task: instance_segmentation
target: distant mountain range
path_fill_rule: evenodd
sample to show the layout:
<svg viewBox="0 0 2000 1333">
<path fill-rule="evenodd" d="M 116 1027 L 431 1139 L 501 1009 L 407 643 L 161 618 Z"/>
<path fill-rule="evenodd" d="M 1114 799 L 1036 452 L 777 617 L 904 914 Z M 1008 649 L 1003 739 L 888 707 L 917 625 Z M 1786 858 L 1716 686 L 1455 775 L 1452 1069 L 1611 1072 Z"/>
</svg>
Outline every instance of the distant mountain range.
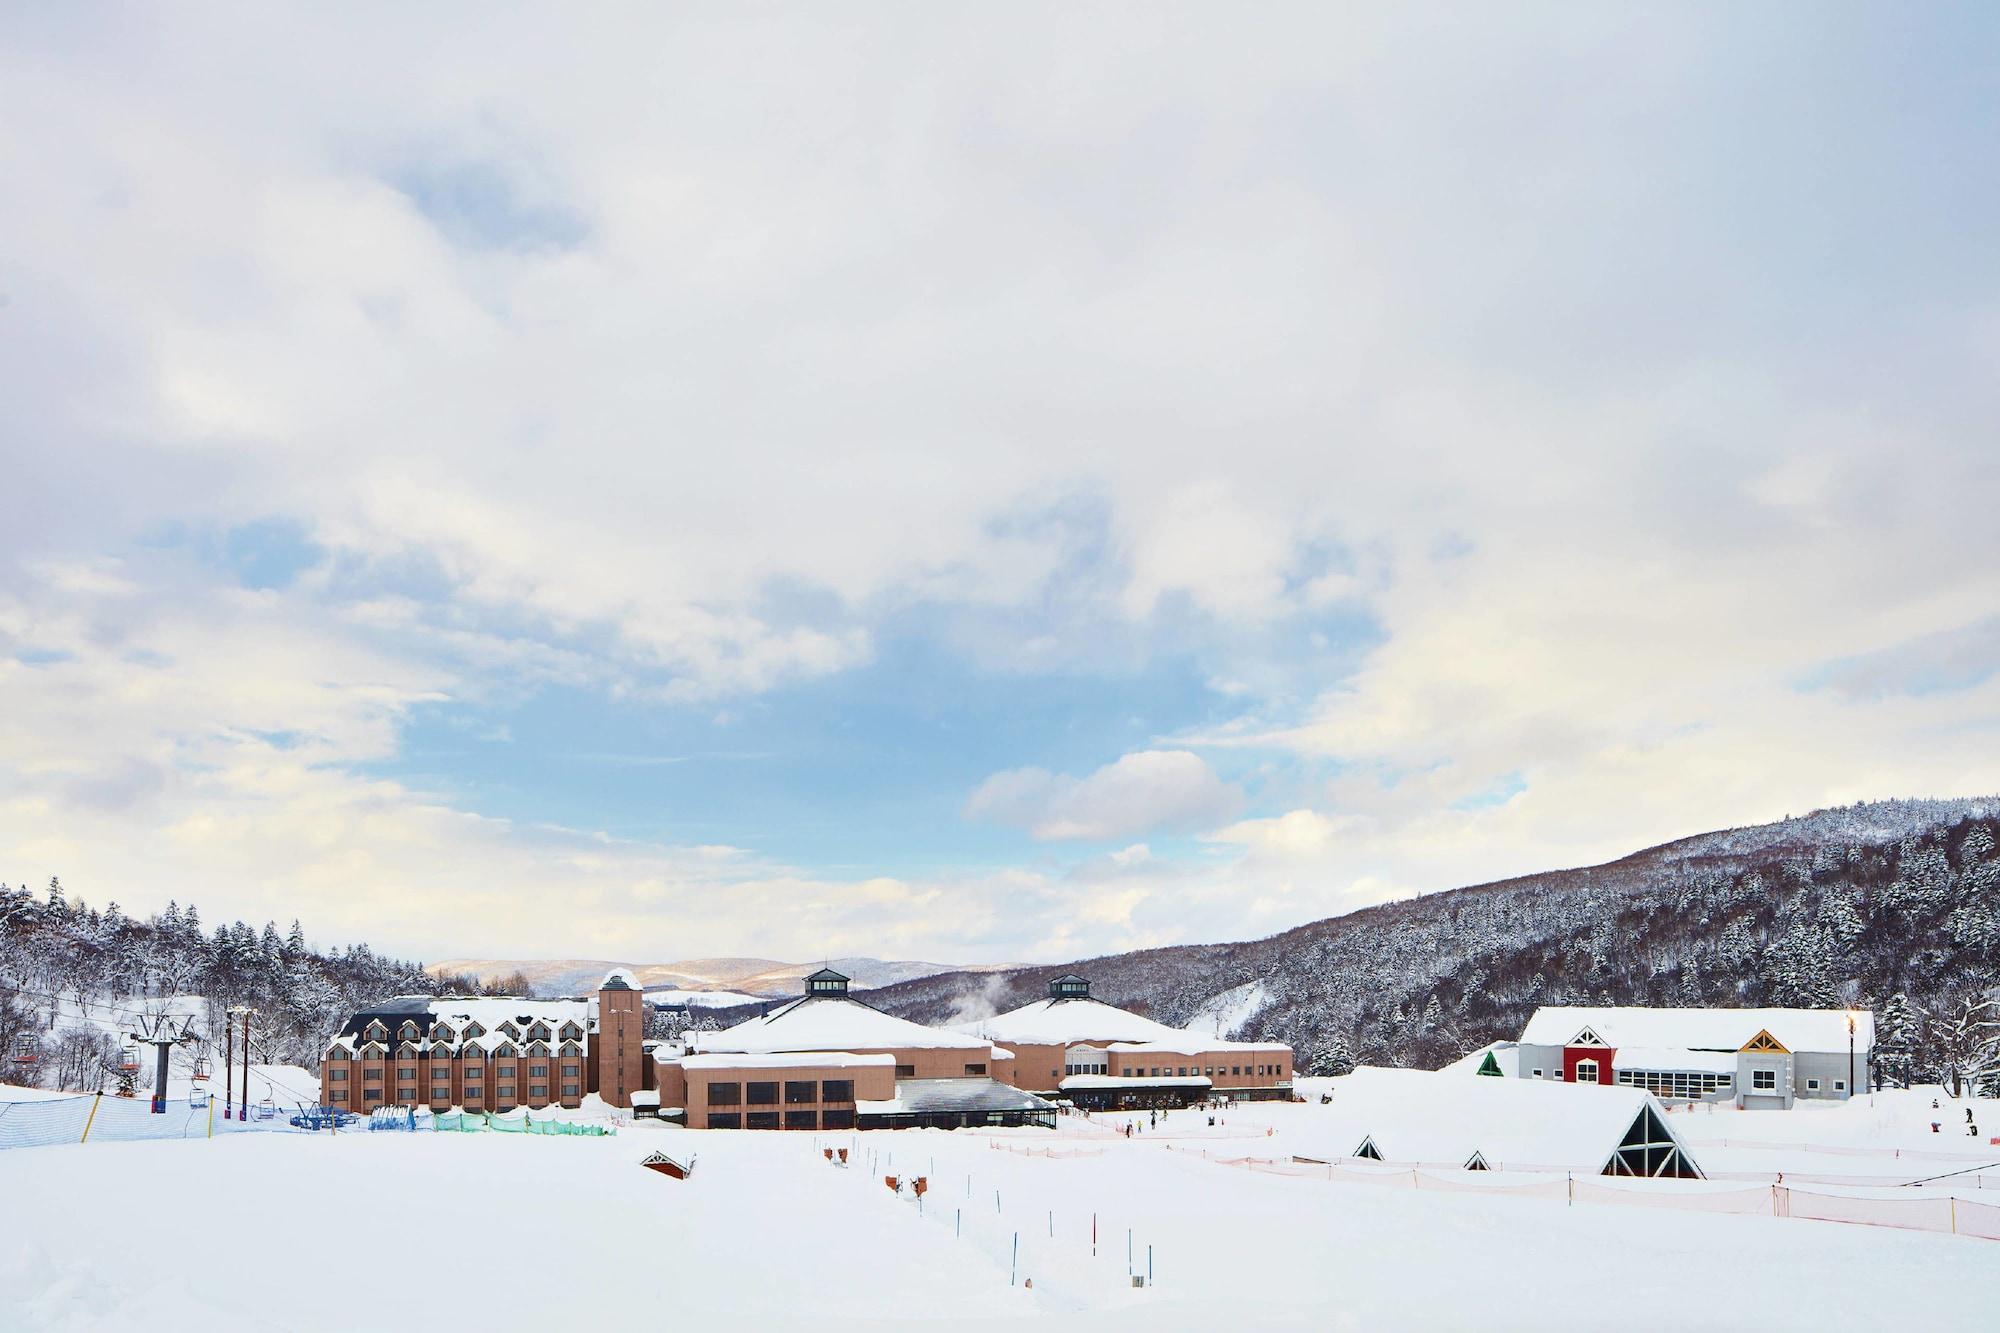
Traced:
<svg viewBox="0 0 2000 1333">
<path fill-rule="evenodd" d="M 894 1014 L 924 1023 L 963 1022 L 1040 998 L 1052 977 L 1074 970 L 1090 979 L 1097 997 L 1167 1022 L 1219 1033 L 1287 1040 L 1310 1072 L 1334 1072 L 1356 1062 L 1435 1068 L 1493 1039 L 1513 1037 L 1540 1003 L 1863 1006 L 1907 1016 L 1907 1055 L 1918 1071 L 1941 1077 L 1967 1003 L 2000 992 L 2000 798 L 1873 802 L 1685 838 L 1596 866 L 1550 871 L 1366 908 L 1256 940 L 1171 947 L 1044 965 L 927 975 L 877 990 L 869 1002 Z"/>
<path fill-rule="evenodd" d="M 539 996 L 577 994 L 593 988 L 612 967 L 624 967 L 633 972 L 645 989 L 684 991 L 713 996 L 711 1003 L 718 1005 L 799 994 L 804 976 L 828 965 L 850 977 L 856 990 L 871 989 L 945 973 L 978 973 L 1012 965 L 949 964 L 864 958 L 842 958 L 796 963 L 764 958 L 721 957 L 658 963 L 640 963 L 601 959 L 510 960 L 506 959 L 459 959 L 431 963 L 428 970 L 437 975 L 469 975 L 487 983 L 517 974 L 525 976 Z"/>
</svg>

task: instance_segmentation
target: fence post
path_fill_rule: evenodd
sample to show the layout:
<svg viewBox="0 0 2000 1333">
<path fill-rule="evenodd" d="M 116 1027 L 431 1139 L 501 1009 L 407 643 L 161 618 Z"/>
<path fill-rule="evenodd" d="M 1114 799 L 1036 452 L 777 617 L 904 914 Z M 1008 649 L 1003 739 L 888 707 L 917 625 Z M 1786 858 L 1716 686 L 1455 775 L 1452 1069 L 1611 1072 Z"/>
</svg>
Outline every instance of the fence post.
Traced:
<svg viewBox="0 0 2000 1333">
<path fill-rule="evenodd" d="M 88 1135 L 91 1129 L 97 1109 L 103 1095 L 101 1090 L 95 1094 L 79 1143 L 87 1143 Z"/>
<path fill-rule="evenodd" d="M 1950 1207 L 1950 1230 L 1951 1234 L 1957 1234 L 1956 1221 L 1956 1205 L 1957 1201 L 1954 1195 L 1949 1197 Z"/>
<path fill-rule="evenodd" d="M 1573 1171 L 1566 1173 L 1567 1195 L 1568 1206 L 1574 1207 L 1574 1178 Z"/>
<path fill-rule="evenodd" d="M 214 1104 L 212 1094 L 209 1098 L 207 1105 L 208 1112 L 207 1133 L 206 1137 L 212 1139 L 213 1135 L 213 1116 Z"/>
</svg>

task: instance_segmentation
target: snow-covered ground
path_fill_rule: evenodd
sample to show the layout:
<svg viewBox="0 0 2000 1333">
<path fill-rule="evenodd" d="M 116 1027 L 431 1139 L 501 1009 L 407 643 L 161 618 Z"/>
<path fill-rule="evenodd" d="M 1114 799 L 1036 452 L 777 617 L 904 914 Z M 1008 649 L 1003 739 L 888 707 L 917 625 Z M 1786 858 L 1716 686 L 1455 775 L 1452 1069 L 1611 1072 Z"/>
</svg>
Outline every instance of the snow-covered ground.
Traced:
<svg viewBox="0 0 2000 1333">
<path fill-rule="evenodd" d="M 1597 1329 L 1625 1323 L 1630 1311 L 1698 1307 L 1708 1329 L 1822 1328 L 1831 1309 L 1848 1321 L 1898 1326 L 1920 1299 L 1927 1330 L 1987 1328 L 2000 1301 L 2000 1242 L 1786 1218 L 1717 1215 L 1517 1196 L 1503 1177 L 1478 1193 L 1433 1192 L 1245 1169 L 1220 1159 L 1286 1158 L 1324 1112 L 1315 1102 L 1164 1117 L 1065 1117 L 1058 1130 L 805 1135 L 691 1132 L 643 1122 L 607 1139 L 447 1134 L 279 1135 L 29 1149 L 0 1154 L 0 1329 L 83 1330 L 132 1324 L 317 1329 L 352 1325 L 339 1256 L 354 1248 L 410 1270 L 395 1286 L 398 1322 L 511 1329 L 769 1319 L 787 1326 L 1014 1327 L 1031 1318 L 1057 1327 L 1154 1330 L 1210 1324 L 1348 1329 Z M 1674 1124 L 1704 1156 L 1742 1138 L 1776 1160 L 1878 1162 L 1931 1145 L 1927 1096 L 1905 1093 L 1883 1104 L 1790 1113 L 1677 1113 Z M 192 1263 L 181 1245 L 134 1245 L 131 1217 L 156 1200 L 175 1235 L 227 1238 L 228 1264 Z M 637 1166 L 652 1149 L 700 1158 L 693 1178 L 680 1183 Z M 1577 1293 L 1547 1296 L 1550 1271 L 1589 1273 Z M 884 1188 L 884 1175 L 927 1177 L 924 1200 Z M 420 1281 L 425 1263 L 454 1251 L 451 1282 Z M 820 1149 L 848 1146 L 850 1169 L 828 1166 Z M 1128 1273 L 1146 1271 L 1149 1247 L 1155 1286 L 1134 1290 Z"/>
</svg>

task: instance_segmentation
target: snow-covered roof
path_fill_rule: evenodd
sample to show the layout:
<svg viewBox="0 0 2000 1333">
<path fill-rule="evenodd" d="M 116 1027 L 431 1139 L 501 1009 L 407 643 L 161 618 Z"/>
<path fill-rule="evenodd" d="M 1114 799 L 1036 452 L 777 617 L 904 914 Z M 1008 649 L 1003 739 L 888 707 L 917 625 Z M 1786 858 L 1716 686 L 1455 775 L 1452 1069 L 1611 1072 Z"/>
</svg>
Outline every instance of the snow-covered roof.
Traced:
<svg viewBox="0 0 2000 1333">
<path fill-rule="evenodd" d="M 657 1090 L 635 1090 L 629 1094 L 629 1100 L 632 1108 L 649 1107 L 657 1107 L 661 1097 Z"/>
<path fill-rule="evenodd" d="M 1738 1057 L 1734 1051 L 1717 1051 L 1681 1048 L 1619 1047 L 1614 1051 L 1614 1068 L 1618 1070 L 1648 1070 L 1670 1072 L 1734 1073 Z"/>
<path fill-rule="evenodd" d="M 1189 1087 L 1207 1088 L 1212 1086 L 1212 1080 L 1205 1076 L 1172 1076 L 1134 1077 L 1099 1074 L 1076 1074 L 1065 1076 L 1058 1085 L 1061 1090 L 1068 1091 L 1092 1089 L 1126 1089 L 1135 1090 L 1163 1087 Z"/>
<path fill-rule="evenodd" d="M 1183 1032 L 1173 1039 L 1147 1042 L 1113 1042 L 1106 1049 L 1126 1054 L 1147 1054 L 1151 1053 L 1193 1056 L 1236 1053 L 1289 1054 L 1291 1049 L 1288 1044 L 1276 1042 L 1252 1042 L 1230 1041 Z"/>
<path fill-rule="evenodd" d="M 1459 1165 L 1478 1152 L 1491 1168 L 1602 1170 L 1640 1114 L 1650 1106 L 1664 1127 L 1667 1119 L 1652 1096 L 1640 1088 L 1528 1079 L 1480 1077 L 1416 1070 L 1361 1067 L 1348 1076 L 1331 1080 L 1332 1104 L 1311 1109 L 1298 1130 L 1300 1152 L 1319 1158 L 1354 1157 L 1364 1141 L 1370 1141 L 1383 1161 Z"/>
<path fill-rule="evenodd" d="M 1499 1041 L 1478 1049 L 1444 1066 L 1439 1072 L 1459 1074 L 1478 1074 L 1488 1054 L 1492 1055 L 1503 1077 L 1515 1077 L 1520 1075 L 1517 1044 L 1510 1041 Z"/>
<path fill-rule="evenodd" d="M 896 1057 L 887 1053 L 862 1054 L 834 1051 L 810 1051 L 775 1053 L 719 1053 L 687 1056 L 672 1062 L 687 1070 L 700 1071 L 742 1069 L 894 1067 Z"/>
<path fill-rule="evenodd" d="M 994 1042 L 1032 1044 L 1071 1044 L 1082 1041 L 1143 1043 L 1150 1042 L 1181 1043 L 1202 1038 L 1094 999 L 1042 999 L 1005 1013 L 966 1025 L 968 1031 L 976 1032 Z"/>
<path fill-rule="evenodd" d="M 856 1101 L 857 1113 L 876 1115 L 942 1113 L 971 1113 L 1052 1109 L 1052 1104 L 1035 1095 L 989 1079 L 976 1078 L 900 1079 L 896 1085 L 896 1097 L 883 1101 Z"/>
<path fill-rule="evenodd" d="M 990 1056 L 989 1042 L 980 1037 L 932 1028 L 897 1018 L 845 996 L 814 996 L 795 1000 L 770 1013 L 719 1031 L 691 1033 L 691 1049 L 699 1053 L 727 1052 L 870 1051 L 889 1049 L 940 1049 L 975 1050 Z"/>
<path fill-rule="evenodd" d="M 1624 1046 L 1738 1051 L 1764 1029 L 1791 1051 L 1846 1051 L 1848 1040 L 1848 1011 L 1787 1008 L 1686 1008 L 1545 1006 L 1538 1009 L 1523 1030 L 1522 1043 L 1557 1047 L 1566 1044 L 1587 1027 L 1612 1048 Z M 1872 1047 L 1873 1014 L 1860 1009 L 1855 1012 L 1855 1045 L 1864 1052 Z"/>
<path fill-rule="evenodd" d="M 642 989 L 635 975 L 628 969 L 620 967 L 609 970 L 596 989 L 625 989 L 638 991 Z"/>
</svg>

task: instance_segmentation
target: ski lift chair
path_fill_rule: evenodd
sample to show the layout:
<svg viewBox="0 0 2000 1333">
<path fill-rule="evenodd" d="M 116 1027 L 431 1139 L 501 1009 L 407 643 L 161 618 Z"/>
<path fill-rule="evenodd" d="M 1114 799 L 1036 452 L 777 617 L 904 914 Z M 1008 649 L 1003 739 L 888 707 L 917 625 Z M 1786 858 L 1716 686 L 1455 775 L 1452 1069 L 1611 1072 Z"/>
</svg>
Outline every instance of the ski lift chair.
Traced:
<svg viewBox="0 0 2000 1333">
<path fill-rule="evenodd" d="M 206 1089 L 195 1088 L 190 1091 L 189 1098 L 189 1106 L 193 1109 L 204 1109 L 209 1105 L 210 1095 Z"/>
<path fill-rule="evenodd" d="M 274 1119 L 278 1113 L 278 1109 L 273 1098 L 267 1095 L 255 1108 L 255 1116 L 259 1121 Z"/>
<path fill-rule="evenodd" d="M 210 1064 L 207 1056 L 199 1054 L 195 1057 L 192 1074 L 192 1079 L 196 1081 L 207 1081 L 210 1076 Z"/>
<path fill-rule="evenodd" d="M 39 1061 L 39 1038 L 32 1034 L 22 1034 L 16 1038 L 11 1056 L 12 1064 L 19 1066 L 32 1066 Z"/>
<path fill-rule="evenodd" d="M 120 1051 L 118 1068 L 121 1073 L 131 1074 L 138 1072 L 140 1065 L 136 1045 L 128 1041 L 123 1046 Z"/>
</svg>

